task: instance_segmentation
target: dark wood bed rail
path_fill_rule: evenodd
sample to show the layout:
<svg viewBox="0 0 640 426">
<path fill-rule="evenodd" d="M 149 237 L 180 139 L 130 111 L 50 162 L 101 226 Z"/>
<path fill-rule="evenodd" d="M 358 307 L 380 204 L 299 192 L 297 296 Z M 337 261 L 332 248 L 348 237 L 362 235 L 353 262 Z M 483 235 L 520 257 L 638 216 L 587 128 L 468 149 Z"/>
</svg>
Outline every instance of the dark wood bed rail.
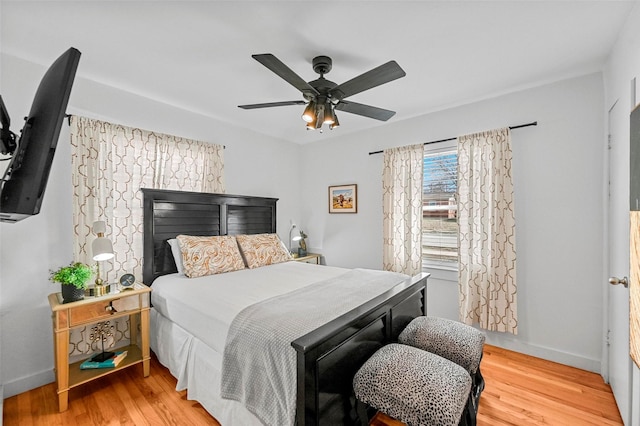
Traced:
<svg viewBox="0 0 640 426">
<path fill-rule="evenodd" d="M 426 286 L 428 274 L 419 274 L 379 296 L 292 342 L 297 354 L 297 391 L 296 424 L 306 426 L 351 424 L 355 423 L 351 381 L 356 371 L 372 353 L 385 344 L 397 341 L 398 334 L 412 319 L 426 313 Z M 225 235 L 271 233 L 276 233 L 276 199 L 272 198 L 148 189 L 142 189 L 144 200 L 144 260 L 143 271 L 144 281 L 148 286 L 160 275 L 176 272 L 176 267 L 167 240 L 180 234 L 197 235 Z"/>
</svg>

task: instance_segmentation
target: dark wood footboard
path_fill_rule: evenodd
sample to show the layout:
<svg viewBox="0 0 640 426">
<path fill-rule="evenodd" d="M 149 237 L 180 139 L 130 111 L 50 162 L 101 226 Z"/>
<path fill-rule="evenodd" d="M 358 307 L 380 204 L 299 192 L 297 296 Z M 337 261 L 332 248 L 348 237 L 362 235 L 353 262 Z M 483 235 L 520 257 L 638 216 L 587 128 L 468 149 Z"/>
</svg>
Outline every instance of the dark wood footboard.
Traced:
<svg viewBox="0 0 640 426">
<path fill-rule="evenodd" d="M 429 274 L 420 274 L 352 311 L 295 340 L 291 345 L 297 350 L 297 401 L 296 424 L 308 426 L 315 425 L 348 425 L 354 422 L 355 407 L 352 395 L 352 380 L 357 370 L 374 352 L 385 344 L 397 341 L 398 335 L 412 319 L 426 313 L 426 284 Z"/>
</svg>

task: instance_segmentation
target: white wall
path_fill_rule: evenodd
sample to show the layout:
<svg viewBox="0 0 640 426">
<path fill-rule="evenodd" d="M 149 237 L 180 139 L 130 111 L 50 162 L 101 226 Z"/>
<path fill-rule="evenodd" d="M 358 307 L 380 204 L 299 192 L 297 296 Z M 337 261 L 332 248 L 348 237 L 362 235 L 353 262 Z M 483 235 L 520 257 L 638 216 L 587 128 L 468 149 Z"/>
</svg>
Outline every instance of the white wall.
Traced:
<svg viewBox="0 0 640 426">
<path fill-rule="evenodd" d="M 51 323 L 47 295 L 59 291 L 59 287 L 48 281 L 49 271 L 70 262 L 72 258 L 71 162 L 70 157 L 69 128 L 65 120 L 40 214 L 15 224 L 0 223 L 0 339 L 1 381 L 5 398 L 54 380 Z M 300 208 L 295 196 L 302 188 L 299 180 L 290 178 L 299 174 L 298 163 L 300 149 L 298 145 L 264 137 L 255 133 L 235 128 L 211 118 L 187 112 L 102 85 L 82 78 L 82 58 L 67 112 L 142 128 L 225 145 L 225 176 L 227 193 L 274 197 L 279 197 L 277 224 L 278 234 L 286 241 L 290 220 L 298 221 Z M 22 124 L 22 117 L 27 114 L 37 86 L 46 68 L 8 55 L 1 55 L 0 92 L 12 118 L 12 130 L 17 134 Z"/>
<path fill-rule="evenodd" d="M 514 156 L 513 160 L 517 227 L 519 336 L 492 333 L 487 337 L 490 343 L 593 371 L 600 372 L 602 324 L 601 288 L 603 245 L 602 240 L 603 218 L 602 207 L 603 91 L 602 76 L 598 73 L 555 83 L 387 125 L 367 132 L 304 146 L 302 163 L 306 177 L 302 201 L 302 222 L 308 231 L 310 249 L 324 252 L 327 263 L 340 266 L 382 268 L 382 193 L 381 189 L 382 155 L 367 155 L 370 151 L 446 138 L 472 132 L 537 121 L 539 126 L 513 130 L 512 135 Z M 440 279 L 430 279 L 428 294 L 428 314 L 457 319 L 457 283 L 446 279 L 448 275 L 433 271 Z M 352 215 L 328 214 L 327 209 L 327 187 L 332 184 L 358 184 L 359 213 Z M 340 117 L 342 126 L 347 127 L 349 118 L 345 113 Z"/>
</svg>

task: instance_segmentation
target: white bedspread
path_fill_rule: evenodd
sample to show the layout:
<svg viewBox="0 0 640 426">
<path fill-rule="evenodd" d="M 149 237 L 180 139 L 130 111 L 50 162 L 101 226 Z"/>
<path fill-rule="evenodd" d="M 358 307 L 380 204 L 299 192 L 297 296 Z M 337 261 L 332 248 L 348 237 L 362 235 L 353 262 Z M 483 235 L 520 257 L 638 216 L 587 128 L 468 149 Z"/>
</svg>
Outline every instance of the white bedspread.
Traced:
<svg viewBox="0 0 640 426">
<path fill-rule="evenodd" d="M 293 261 L 253 269 L 250 269 L 196 278 L 189 278 L 175 274 L 167 275 L 157 278 L 152 285 L 151 301 L 154 308 L 164 316 L 193 335 L 216 351 L 222 354 L 230 325 L 238 313 L 248 306 L 348 272 L 350 269 L 316 265 Z"/>
</svg>

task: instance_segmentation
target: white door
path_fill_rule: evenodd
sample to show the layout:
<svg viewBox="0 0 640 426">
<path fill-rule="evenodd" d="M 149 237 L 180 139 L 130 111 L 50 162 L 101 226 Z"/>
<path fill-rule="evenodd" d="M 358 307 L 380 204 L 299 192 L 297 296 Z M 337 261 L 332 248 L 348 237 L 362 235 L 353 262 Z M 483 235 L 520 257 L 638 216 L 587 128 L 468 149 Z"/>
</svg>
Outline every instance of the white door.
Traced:
<svg viewBox="0 0 640 426">
<path fill-rule="evenodd" d="M 630 239 L 629 234 L 629 181 L 630 177 L 629 166 L 629 138 L 621 136 L 630 134 L 623 126 L 629 126 L 629 110 L 618 102 L 609 110 L 609 148 L 608 152 L 609 190 L 608 215 L 608 276 L 621 278 L 629 276 Z M 631 425 L 631 366 L 632 362 L 629 352 L 629 290 L 622 285 L 607 285 L 608 289 L 608 377 L 621 415 L 625 425 Z"/>
</svg>

